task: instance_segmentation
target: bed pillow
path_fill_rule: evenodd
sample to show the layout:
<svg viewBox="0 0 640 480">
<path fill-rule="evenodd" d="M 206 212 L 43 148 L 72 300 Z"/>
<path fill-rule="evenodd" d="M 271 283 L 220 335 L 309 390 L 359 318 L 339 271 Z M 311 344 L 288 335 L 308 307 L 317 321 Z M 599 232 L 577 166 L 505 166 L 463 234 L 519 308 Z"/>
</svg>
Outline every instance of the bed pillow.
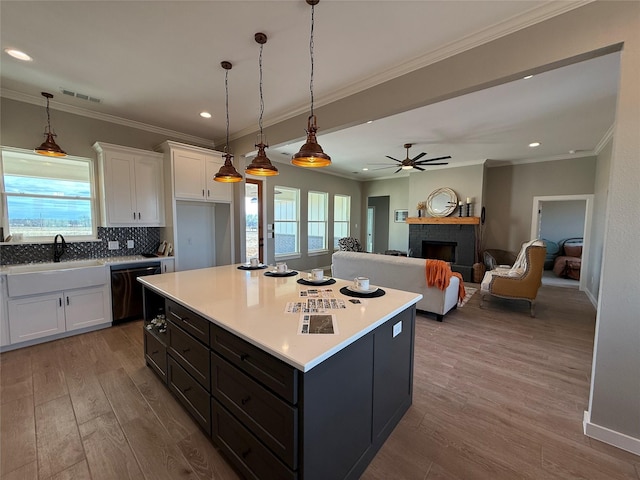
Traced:
<svg viewBox="0 0 640 480">
<path fill-rule="evenodd" d="M 565 255 L 566 256 L 581 258 L 582 252 L 582 245 L 564 245 L 564 249 Z"/>
</svg>

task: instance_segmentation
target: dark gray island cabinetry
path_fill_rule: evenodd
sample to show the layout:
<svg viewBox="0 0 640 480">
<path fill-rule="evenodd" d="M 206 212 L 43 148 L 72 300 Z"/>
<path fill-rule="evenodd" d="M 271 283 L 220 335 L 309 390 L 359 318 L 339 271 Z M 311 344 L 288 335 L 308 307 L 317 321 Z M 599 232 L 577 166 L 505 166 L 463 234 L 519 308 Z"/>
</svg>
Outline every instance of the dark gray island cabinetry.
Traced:
<svg viewBox="0 0 640 480">
<path fill-rule="evenodd" d="M 284 335 L 280 341 L 284 348 L 279 352 L 266 340 L 266 346 L 254 339 L 242 338 L 247 332 L 237 331 L 211 314 L 210 305 L 195 306 L 193 301 L 183 301 L 158 278 L 191 273 L 179 272 L 144 281 L 145 325 L 162 315 L 166 318 L 166 330 L 162 334 L 157 327 L 145 328 L 145 361 L 245 478 L 268 479 L 347 479 L 359 477 L 411 404 L 415 310 L 414 294 L 401 295 L 387 317 L 372 323 L 362 334 L 350 335 L 347 322 L 369 324 L 362 312 L 366 305 L 336 314 L 338 326 L 350 338 L 332 340 L 294 334 L 299 320 L 294 315 L 289 321 L 293 335 Z M 305 342 L 325 342 L 330 353 L 300 365 L 300 358 L 287 358 L 285 351 L 305 350 Z M 239 307 L 237 315 L 250 314 Z M 210 270 L 219 275 L 221 266 Z M 269 322 L 268 314 L 259 321 Z M 274 319 L 274 329 L 280 327 Z"/>
</svg>

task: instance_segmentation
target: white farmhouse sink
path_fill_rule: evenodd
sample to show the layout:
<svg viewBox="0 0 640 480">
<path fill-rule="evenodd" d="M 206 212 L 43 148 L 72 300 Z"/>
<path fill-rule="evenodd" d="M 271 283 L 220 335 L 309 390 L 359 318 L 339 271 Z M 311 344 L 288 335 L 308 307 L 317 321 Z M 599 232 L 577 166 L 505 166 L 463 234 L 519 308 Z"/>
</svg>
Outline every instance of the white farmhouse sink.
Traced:
<svg viewBox="0 0 640 480">
<path fill-rule="evenodd" d="M 84 260 L 55 263 L 32 264 L 9 267 L 7 278 L 8 297 L 13 297 L 38 294 L 99 285 L 103 285 L 108 282 L 109 269 L 99 260 Z"/>
</svg>

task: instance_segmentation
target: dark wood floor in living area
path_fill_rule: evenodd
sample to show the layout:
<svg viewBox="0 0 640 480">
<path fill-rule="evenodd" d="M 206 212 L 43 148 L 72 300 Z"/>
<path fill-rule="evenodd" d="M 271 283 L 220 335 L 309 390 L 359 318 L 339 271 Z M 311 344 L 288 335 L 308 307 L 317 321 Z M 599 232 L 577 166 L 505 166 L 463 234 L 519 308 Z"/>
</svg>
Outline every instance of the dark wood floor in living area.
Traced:
<svg viewBox="0 0 640 480">
<path fill-rule="evenodd" d="M 414 397 L 412 406 L 362 477 L 366 479 L 593 479 L 640 479 L 640 458 L 583 436 L 581 421 L 588 399 L 595 312 L 584 294 L 576 290 L 542 286 L 539 295 L 536 319 L 529 318 L 527 305 L 493 298 L 484 309 L 479 309 L 479 292 L 463 307 L 447 315 L 443 324 L 421 315 L 417 316 Z M 2 354 L 0 358 L 0 445 L 0 476 L 4 479 L 235 479 L 239 477 L 143 362 L 141 321 Z"/>
</svg>

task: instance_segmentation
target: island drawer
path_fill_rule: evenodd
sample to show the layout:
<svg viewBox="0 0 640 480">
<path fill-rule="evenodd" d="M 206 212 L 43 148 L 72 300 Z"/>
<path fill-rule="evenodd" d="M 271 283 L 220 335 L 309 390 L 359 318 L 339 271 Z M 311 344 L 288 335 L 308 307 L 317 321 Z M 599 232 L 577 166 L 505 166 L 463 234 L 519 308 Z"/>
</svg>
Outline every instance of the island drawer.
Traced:
<svg viewBox="0 0 640 480">
<path fill-rule="evenodd" d="M 169 355 L 173 358 L 187 371 L 209 392 L 211 382 L 210 375 L 210 367 L 209 348 L 203 345 L 180 328 L 173 323 L 173 321 L 168 321 L 168 347 Z"/>
<path fill-rule="evenodd" d="M 168 370 L 167 372 L 169 388 L 188 411 L 200 425 L 208 435 L 211 435 L 211 413 L 210 396 L 208 392 L 201 386 L 172 358 L 168 356 Z"/>
<path fill-rule="evenodd" d="M 212 380 L 211 391 L 213 396 L 235 416 L 257 437 L 271 450 L 292 469 L 297 469 L 298 410 L 281 399 L 215 353 L 211 353 L 211 364 Z"/>
<path fill-rule="evenodd" d="M 166 351 L 167 353 L 166 347 L 152 334 L 144 329 L 144 347 L 146 363 L 166 382 L 167 358 Z"/>
<path fill-rule="evenodd" d="M 232 415 L 222 405 L 212 398 L 211 407 L 213 424 L 212 435 L 214 440 L 243 473 L 246 478 L 257 479 L 297 480 L 298 476 L 297 472 L 292 471 L 288 468 L 275 456 Z"/>
<path fill-rule="evenodd" d="M 208 344 L 209 340 L 209 330 L 210 322 L 188 309 L 169 299 L 166 299 L 166 317 L 182 328 L 187 332 L 205 344 Z"/>
<path fill-rule="evenodd" d="M 293 405 L 297 404 L 298 396 L 298 370 L 225 330 L 215 325 L 211 325 L 211 333 L 210 344 L 212 349 L 234 365 L 267 387 Z"/>
</svg>

